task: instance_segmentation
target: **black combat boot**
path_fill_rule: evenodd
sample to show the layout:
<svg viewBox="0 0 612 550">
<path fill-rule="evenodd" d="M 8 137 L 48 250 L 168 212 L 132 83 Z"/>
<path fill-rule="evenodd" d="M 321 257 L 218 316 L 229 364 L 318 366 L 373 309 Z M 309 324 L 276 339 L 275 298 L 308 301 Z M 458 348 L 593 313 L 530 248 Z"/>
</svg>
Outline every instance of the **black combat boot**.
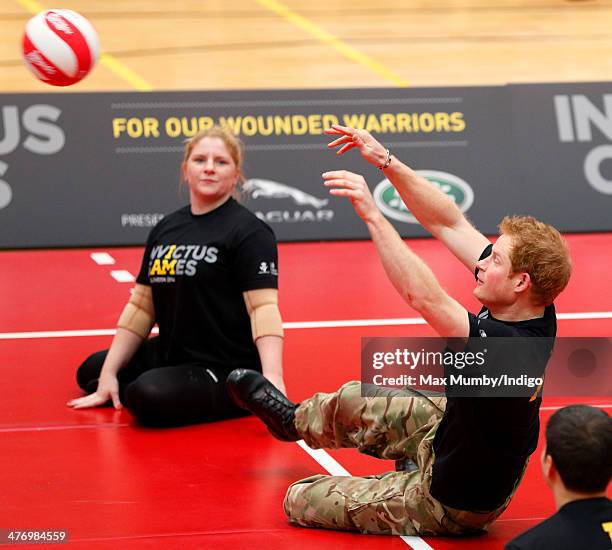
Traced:
<svg viewBox="0 0 612 550">
<path fill-rule="evenodd" d="M 301 439 L 297 432 L 294 424 L 295 412 L 297 405 L 288 400 L 280 391 L 259 372 L 247 369 L 235 369 L 229 375 L 226 381 L 226 386 L 229 394 L 236 404 L 243 408 L 252 412 L 264 422 L 273 436 L 282 441 L 296 441 Z"/>
</svg>

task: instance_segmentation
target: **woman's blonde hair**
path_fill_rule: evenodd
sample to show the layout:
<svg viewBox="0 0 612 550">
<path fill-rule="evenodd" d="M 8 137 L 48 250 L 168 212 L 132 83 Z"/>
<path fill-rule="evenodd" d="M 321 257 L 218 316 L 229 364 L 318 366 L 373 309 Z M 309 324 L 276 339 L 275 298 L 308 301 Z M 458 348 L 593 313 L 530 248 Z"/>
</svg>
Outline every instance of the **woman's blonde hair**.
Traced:
<svg viewBox="0 0 612 550">
<path fill-rule="evenodd" d="M 201 130 L 192 137 L 185 140 L 185 145 L 183 159 L 181 166 L 181 174 L 195 146 L 204 138 L 218 138 L 222 140 L 236 166 L 238 173 L 237 185 L 234 189 L 233 195 L 235 199 L 240 199 L 240 190 L 238 187 L 244 183 L 244 177 L 242 169 L 244 156 L 243 151 L 243 142 L 237 137 L 225 126 L 215 125 L 210 128 Z"/>
</svg>

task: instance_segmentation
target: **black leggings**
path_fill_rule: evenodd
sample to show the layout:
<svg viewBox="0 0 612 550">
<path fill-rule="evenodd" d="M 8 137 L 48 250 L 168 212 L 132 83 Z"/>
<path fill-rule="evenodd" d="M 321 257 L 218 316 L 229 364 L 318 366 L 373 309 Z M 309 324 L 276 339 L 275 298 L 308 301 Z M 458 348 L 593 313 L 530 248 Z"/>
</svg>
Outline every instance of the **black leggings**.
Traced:
<svg viewBox="0 0 612 550">
<path fill-rule="evenodd" d="M 226 378 L 231 370 L 195 364 L 184 364 L 169 366 L 161 364 L 158 338 L 151 338 L 143 343 L 130 361 L 118 374 L 120 400 L 142 424 L 154 426 L 174 426 L 240 417 L 250 413 L 236 406 L 227 393 L 225 387 Z M 104 350 L 91 354 L 77 370 L 77 381 L 79 386 L 88 393 L 96 392 L 100 372 L 108 350 Z"/>
</svg>

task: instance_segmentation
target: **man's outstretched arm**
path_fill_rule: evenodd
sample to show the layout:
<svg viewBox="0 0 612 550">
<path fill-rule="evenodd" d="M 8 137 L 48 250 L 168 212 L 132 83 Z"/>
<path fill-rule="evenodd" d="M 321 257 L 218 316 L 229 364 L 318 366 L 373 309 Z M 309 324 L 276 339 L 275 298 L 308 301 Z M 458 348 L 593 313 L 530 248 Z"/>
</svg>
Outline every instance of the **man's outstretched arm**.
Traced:
<svg viewBox="0 0 612 550">
<path fill-rule="evenodd" d="M 469 323 L 467 310 L 443 290 L 432 271 L 406 244 L 376 206 L 365 181 L 362 176 L 346 171 L 337 171 L 324 174 L 325 185 L 331 187 L 330 194 L 337 196 L 342 196 L 350 199 L 356 211 L 366 224 L 388 277 L 396 289 L 409 305 L 418 311 L 426 321 L 441 337 L 469 337 Z"/>
<path fill-rule="evenodd" d="M 470 224 L 453 200 L 426 179 L 420 176 L 394 156 L 388 156 L 386 149 L 367 131 L 336 125 L 326 133 L 342 136 L 329 144 L 330 148 L 341 146 L 337 154 L 343 154 L 353 148 L 358 148 L 363 158 L 377 167 L 384 167 L 383 172 L 399 193 L 404 203 L 422 226 L 436 238 L 444 243 L 461 262 L 472 272 L 483 250 L 489 243 L 488 239 Z"/>
</svg>

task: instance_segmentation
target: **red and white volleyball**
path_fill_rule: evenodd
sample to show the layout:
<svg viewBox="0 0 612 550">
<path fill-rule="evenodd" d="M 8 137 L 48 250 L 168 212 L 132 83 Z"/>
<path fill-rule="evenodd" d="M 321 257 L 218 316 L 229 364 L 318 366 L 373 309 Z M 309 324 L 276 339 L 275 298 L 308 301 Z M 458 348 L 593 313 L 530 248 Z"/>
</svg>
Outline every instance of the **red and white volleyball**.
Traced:
<svg viewBox="0 0 612 550">
<path fill-rule="evenodd" d="M 23 56 L 26 64 L 32 73 L 40 80 L 48 84 L 56 86 L 69 86 L 81 80 L 91 71 L 99 56 L 99 41 L 98 36 L 94 28 L 88 20 L 74 11 L 65 9 L 51 9 L 36 15 L 27 22 L 23 39 Z"/>
</svg>

